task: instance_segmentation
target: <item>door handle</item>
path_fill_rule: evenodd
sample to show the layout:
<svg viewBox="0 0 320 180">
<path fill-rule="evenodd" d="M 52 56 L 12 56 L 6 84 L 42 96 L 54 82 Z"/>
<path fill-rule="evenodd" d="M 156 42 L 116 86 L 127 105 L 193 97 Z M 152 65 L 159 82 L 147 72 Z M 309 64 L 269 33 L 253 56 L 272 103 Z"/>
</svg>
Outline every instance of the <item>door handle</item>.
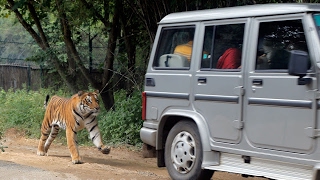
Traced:
<svg viewBox="0 0 320 180">
<path fill-rule="evenodd" d="M 205 84 L 206 84 L 207 80 L 205 77 L 199 77 L 198 79 L 198 83 Z"/>
<path fill-rule="evenodd" d="M 259 86 L 263 85 L 263 80 L 261 79 L 253 79 L 252 82 L 253 85 L 261 85 Z"/>
</svg>

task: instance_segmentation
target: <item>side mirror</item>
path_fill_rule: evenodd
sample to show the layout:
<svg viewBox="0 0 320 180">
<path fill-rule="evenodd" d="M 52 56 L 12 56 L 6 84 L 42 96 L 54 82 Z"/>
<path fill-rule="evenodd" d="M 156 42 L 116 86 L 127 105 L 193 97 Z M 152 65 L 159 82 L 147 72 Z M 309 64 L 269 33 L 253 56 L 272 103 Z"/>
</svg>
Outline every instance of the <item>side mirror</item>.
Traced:
<svg viewBox="0 0 320 180">
<path fill-rule="evenodd" d="M 307 78 L 303 77 L 306 76 L 308 70 L 309 62 L 308 53 L 304 51 L 296 50 L 292 50 L 290 55 L 289 64 L 289 69 L 288 71 L 289 75 L 298 76 L 299 76 L 298 81 L 298 85 L 305 85 L 310 83 L 311 82 L 311 78 Z"/>
</svg>

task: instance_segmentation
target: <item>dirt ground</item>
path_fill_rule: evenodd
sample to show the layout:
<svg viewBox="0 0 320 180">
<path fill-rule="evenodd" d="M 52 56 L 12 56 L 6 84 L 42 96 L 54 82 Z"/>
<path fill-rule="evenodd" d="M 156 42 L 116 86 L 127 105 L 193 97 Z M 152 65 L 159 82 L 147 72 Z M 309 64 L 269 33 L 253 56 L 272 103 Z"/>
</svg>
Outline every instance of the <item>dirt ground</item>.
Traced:
<svg viewBox="0 0 320 180">
<path fill-rule="evenodd" d="M 14 130 L 9 130 L 1 140 L 3 146 L 7 146 L 9 148 L 5 148 L 5 152 L 0 152 L 0 179 L 12 179 L 16 180 L 21 179 L 49 179 L 96 180 L 100 179 L 109 180 L 152 180 L 154 179 L 169 180 L 170 178 L 165 168 L 159 168 L 157 167 L 155 158 L 143 158 L 139 150 L 133 150 L 123 147 L 112 148 L 110 155 L 103 155 L 95 147 L 79 147 L 80 156 L 82 157 L 83 164 L 72 164 L 68 148 L 60 143 L 53 143 L 49 150 L 49 156 L 37 156 L 36 153 L 38 140 L 34 139 L 26 139 Z M 214 180 L 262 180 L 262 178 L 242 178 L 239 174 L 235 174 L 220 172 L 215 172 L 212 178 Z"/>
</svg>

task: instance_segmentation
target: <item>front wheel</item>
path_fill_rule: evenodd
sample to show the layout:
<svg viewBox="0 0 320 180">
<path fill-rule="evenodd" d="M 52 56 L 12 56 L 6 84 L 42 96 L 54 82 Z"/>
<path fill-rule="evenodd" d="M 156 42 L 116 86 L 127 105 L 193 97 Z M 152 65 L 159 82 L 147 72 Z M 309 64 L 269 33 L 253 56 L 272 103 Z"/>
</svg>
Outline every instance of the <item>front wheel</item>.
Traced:
<svg viewBox="0 0 320 180">
<path fill-rule="evenodd" d="M 195 123 L 191 121 L 180 121 L 171 129 L 168 135 L 165 146 L 165 162 L 168 172 L 172 179 L 177 180 L 208 180 L 212 177 L 213 171 L 201 169 L 203 158 L 203 153 L 202 146 L 198 129 Z"/>
</svg>

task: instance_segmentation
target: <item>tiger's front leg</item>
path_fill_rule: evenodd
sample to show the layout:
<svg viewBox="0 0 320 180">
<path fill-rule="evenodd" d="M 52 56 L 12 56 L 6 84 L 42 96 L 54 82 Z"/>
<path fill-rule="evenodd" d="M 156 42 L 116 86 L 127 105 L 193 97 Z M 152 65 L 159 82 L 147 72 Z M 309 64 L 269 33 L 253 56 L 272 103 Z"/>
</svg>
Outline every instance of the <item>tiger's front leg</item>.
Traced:
<svg viewBox="0 0 320 180">
<path fill-rule="evenodd" d="M 75 131 L 70 127 L 68 127 L 67 129 L 66 127 L 66 131 L 67 143 L 68 147 L 71 154 L 72 162 L 74 164 L 80 164 L 82 163 L 80 159 L 77 143 L 77 136 Z"/>
<path fill-rule="evenodd" d="M 95 118 L 91 121 L 92 122 L 86 124 L 86 129 L 88 130 L 91 139 L 94 144 L 98 149 L 100 151 L 104 154 L 109 154 L 111 149 L 110 147 L 103 145 L 101 138 L 100 131 L 98 127 L 98 124 Z"/>
</svg>

